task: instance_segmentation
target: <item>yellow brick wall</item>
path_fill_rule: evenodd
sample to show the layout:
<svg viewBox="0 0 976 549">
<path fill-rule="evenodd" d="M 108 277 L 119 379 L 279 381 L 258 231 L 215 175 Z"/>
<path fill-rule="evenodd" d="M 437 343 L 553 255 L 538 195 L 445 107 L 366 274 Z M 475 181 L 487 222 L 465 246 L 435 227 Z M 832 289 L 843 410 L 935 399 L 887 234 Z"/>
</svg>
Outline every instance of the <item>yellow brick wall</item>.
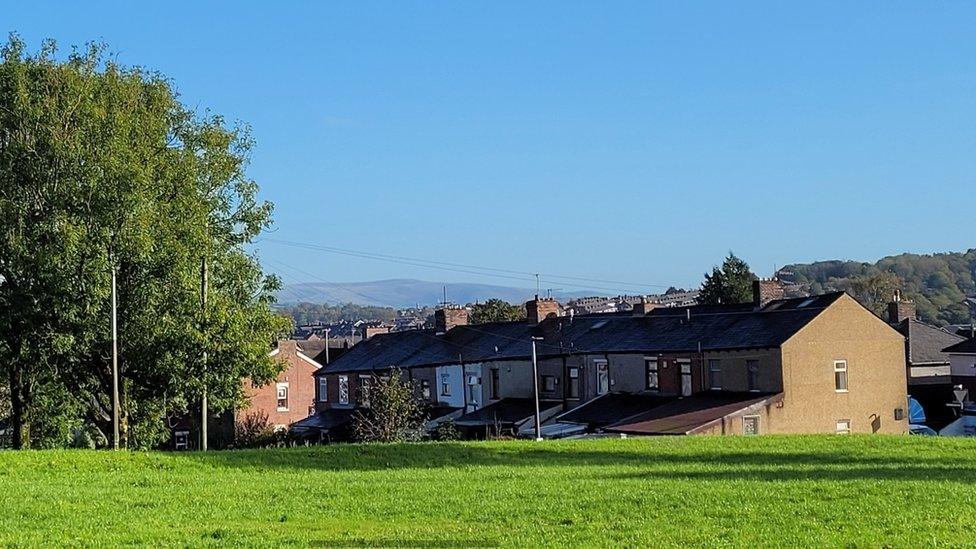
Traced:
<svg viewBox="0 0 976 549">
<path fill-rule="evenodd" d="M 781 407 L 772 407 L 766 432 L 777 433 L 835 433 L 837 420 L 850 420 L 852 433 L 907 433 L 907 386 L 904 358 L 904 339 L 900 334 L 846 294 L 782 345 L 784 399 Z M 834 360 L 846 360 L 848 364 L 848 392 L 835 391 Z M 897 408 L 904 410 L 906 419 L 894 420 Z"/>
</svg>

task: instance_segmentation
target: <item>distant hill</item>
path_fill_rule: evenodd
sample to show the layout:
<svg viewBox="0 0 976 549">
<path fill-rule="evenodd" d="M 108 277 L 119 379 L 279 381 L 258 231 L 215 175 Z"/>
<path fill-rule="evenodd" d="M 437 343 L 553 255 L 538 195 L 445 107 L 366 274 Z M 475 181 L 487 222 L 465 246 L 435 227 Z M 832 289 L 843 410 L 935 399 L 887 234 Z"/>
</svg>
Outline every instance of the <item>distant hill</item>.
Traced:
<svg viewBox="0 0 976 549">
<path fill-rule="evenodd" d="M 521 303 L 531 298 L 536 292 L 532 289 L 473 283 L 454 283 L 425 281 L 410 279 L 393 279 L 368 282 L 356 282 L 336 284 L 328 283 L 303 283 L 286 285 L 279 293 L 279 303 L 290 304 L 301 302 L 320 303 L 352 303 L 377 306 L 403 308 L 419 305 L 433 305 L 443 301 L 443 292 L 446 285 L 448 301 L 463 304 L 497 298 L 513 303 Z M 575 297 L 603 294 L 599 292 L 556 292 L 552 296 L 564 302 Z"/>
<path fill-rule="evenodd" d="M 920 319 L 938 325 L 968 323 L 972 321 L 969 310 L 963 302 L 967 296 L 976 295 L 976 248 L 966 252 L 933 254 L 929 255 L 907 254 L 886 257 L 874 263 L 835 260 L 785 266 L 780 273 L 792 272 L 797 283 L 810 285 L 810 293 L 817 294 L 829 291 L 857 289 L 853 293 L 875 290 L 887 294 L 892 287 L 899 286 L 905 296 L 916 301 Z M 877 295 L 875 301 L 879 303 L 890 299 L 890 295 Z"/>
</svg>

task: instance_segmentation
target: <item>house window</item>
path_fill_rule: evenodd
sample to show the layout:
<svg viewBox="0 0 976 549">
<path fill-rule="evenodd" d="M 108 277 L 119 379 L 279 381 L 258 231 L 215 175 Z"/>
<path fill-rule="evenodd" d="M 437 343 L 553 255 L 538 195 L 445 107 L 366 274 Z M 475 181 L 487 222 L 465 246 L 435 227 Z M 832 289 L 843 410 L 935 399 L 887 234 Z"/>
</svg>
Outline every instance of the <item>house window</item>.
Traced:
<svg viewBox="0 0 976 549">
<path fill-rule="evenodd" d="M 759 360 L 747 360 L 747 366 L 748 388 L 749 391 L 759 391 Z"/>
<path fill-rule="evenodd" d="M 690 396 L 692 393 L 692 380 L 691 363 L 687 360 L 677 360 L 680 369 L 681 381 L 681 396 Z"/>
<path fill-rule="evenodd" d="M 834 362 L 835 391 L 840 392 L 848 392 L 848 365 L 846 360 L 839 360 Z"/>
<path fill-rule="evenodd" d="M 276 385 L 277 399 L 277 411 L 281 412 L 284 411 L 288 411 L 289 407 L 288 398 L 288 383 L 279 383 Z"/>
<path fill-rule="evenodd" d="M 345 405 L 349 405 L 349 390 L 348 375 L 339 375 L 338 378 L 338 398 L 339 404 Z"/>
<path fill-rule="evenodd" d="M 838 420 L 836 423 L 836 434 L 851 434 L 851 422 L 847 418 L 843 420 Z"/>
<path fill-rule="evenodd" d="M 567 391 L 568 393 L 567 398 L 578 399 L 580 395 L 580 377 L 579 368 L 575 367 L 570 367 L 568 373 L 568 386 Z"/>
<path fill-rule="evenodd" d="M 361 375 L 359 379 L 359 398 L 360 406 L 367 408 L 370 406 L 370 393 L 372 382 L 371 384 L 372 379 L 367 375 Z"/>
<path fill-rule="evenodd" d="M 658 362 L 657 359 L 653 358 L 645 358 L 646 384 L 646 389 L 651 390 L 659 390 Z"/>
<path fill-rule="evenodd" d="M 441 396 L 451 396 L 451 389 L 450 378 L 449 374 L 441 374 Z"/>
<path fill-rule="evenodd" d="M 490 370 L 491 389 L 491 399 L 500 399 L 500 373 L 498 368 L 494 368 Z"/>
<path fill-rule="evenodd" d="M 328 402 L 328 382 L 327 377 L 323 376 L 318 378 L 319 400 L 321 402 Z"/>
<path fill-rule="evenodd" d="M 609 373 L 608 362 L 605 360 L 595 360 L 596 372 L 596 391 L 598 395 L 606 394 L 609 390 Z"/>
<path fill-rule="evenodd" d="M 709 359 L 708 363 L 709 367 L 709 371 L 710 389 L 715 390 L 722 390 L 721 369 L 721 362 L 717 359 Z"/>
<path fill-rule="evenodd" d="M 426 380 L 421 380 L 421 394 L 424 399 L 430 399 L 431 395 L 430 381 L 425 379 Z"/>
<path fill-rule="evenodd" d="M 555 376 L 549 375 L 541 375 L 542 383 L 542 387 L 544 392 L 554 392 L 556 389 L 556 380 Z"/>
<path fill-rule="evenodd" d="M 758 435 L 760 431 L 759 430 L 759 423 L 760 419 L 759 416 L 744 416 L 743 419 L 743 435 Z"/>
</svg>

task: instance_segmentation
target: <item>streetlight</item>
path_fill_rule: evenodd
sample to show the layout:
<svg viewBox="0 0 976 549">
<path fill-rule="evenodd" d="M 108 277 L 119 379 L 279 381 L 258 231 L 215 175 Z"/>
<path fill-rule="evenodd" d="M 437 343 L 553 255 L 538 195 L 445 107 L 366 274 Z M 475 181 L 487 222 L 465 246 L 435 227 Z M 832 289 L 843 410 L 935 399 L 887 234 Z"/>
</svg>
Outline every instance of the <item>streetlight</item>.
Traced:
<svg viewBox="0 0 976 549">
<path fill-rule="evenodd" d="M 535 420 L 535 441 L 542 441 L 539 402 L 539 382 L 537 358 L 536 345 L 536 341 L 541 341 L 545 338 L 533 336 L 531 339 L 532 341 L 532 355 L 533 377 L 534 398 L 535 412 L 534 418 Z"/>
</svg>

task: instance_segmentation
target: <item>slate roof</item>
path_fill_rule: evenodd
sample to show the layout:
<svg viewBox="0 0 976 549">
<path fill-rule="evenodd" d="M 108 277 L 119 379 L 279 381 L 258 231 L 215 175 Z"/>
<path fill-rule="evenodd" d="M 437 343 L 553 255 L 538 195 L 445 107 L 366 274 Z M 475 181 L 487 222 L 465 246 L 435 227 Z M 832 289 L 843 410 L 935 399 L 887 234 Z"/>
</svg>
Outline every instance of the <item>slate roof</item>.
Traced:
<svg viewBox="0 0 976 549">
<path fill-rule="evenodd" d="M 379 370 L 395 367 L 403 368 L 530 358 L 532 336 L 545 338 L 537 344 L 539 357 L 575 354 L 646 352 L 696 352 L 700 348 L 705 351 L 768 348 L 778 347 L 844 294 L 838 292 L 810 298 L 801 298 L 773 301 L 761 309 L 755 309 L 752 304 L 663 308 L 655 309 L 643 316 L 628 314 L 602 314 L 550 318 L 535 326 L 523 321 L 458 326 L 443 334 L 436 334 L 432 329 L 380 334 L 359 344 L 316 374 Z"/>
<path fill-rule="evenodd" d="M 942 329 L 914 319 L 907 319 L 893 326 L 907 339 L 906 356 L 909 365 L 940 364 L 949 364 L 949 355 L 942 350 L 966 339 Z"/>
<path fill-rule="evenodd" d="M 352 421 L 354 410 L 350 409 L 328 409 L 317 413 L 296 422 L 291 425 L 291 429 L 296 432 L 312 430 L 327 431 L 339 428 L 344 427 Z"/>
<path fill-rule="evenodd" d="M 949 353 L 972 354 L 976 354 L 976 338 L 971 338 L 955 344 L 944 349 L 945 352 Z"/>
<path fill-rule="evenodd" d="M 675 435 L 690 434 L 726 416 L 763 402 L 781 399 L 783 393 L 764 393 L 702 392 L 657 407 L 609 426 L 605 430 L 613 432 L 644 435 Z"/>
<path fill-rule="evenodd" d="M 495 424 L 510 425 L 527 419 L 533 416 L 535 411 L 534 400 L 529 398 L 505 398 L 477 410 L 465 414 L 453 421 L 455 425 L 468 427 Z M 551 401 L 540 401 L 540 412 L 544 412 L 561 403 Z"/>
<path fill-rule="evenodd" d="M 649 410 L 660 405 L 676 400 L 677 397 L 662 396 L 653 394 L 637 393 L 607 393 L 556 417 L 555 421 L 559 422 L 584 424 L 591 428 L 596 428 L 619 422 L 621 420 Z"/>
</svg>

